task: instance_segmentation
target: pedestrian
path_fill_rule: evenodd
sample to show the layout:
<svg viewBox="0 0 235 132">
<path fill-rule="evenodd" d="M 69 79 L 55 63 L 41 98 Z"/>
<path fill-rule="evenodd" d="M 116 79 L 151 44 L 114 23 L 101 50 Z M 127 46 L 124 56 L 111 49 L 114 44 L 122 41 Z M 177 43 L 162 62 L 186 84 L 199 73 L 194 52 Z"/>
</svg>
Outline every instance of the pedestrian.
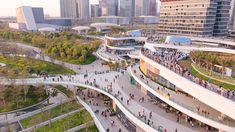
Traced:
<svg viewBox="0 0 235 132">
<path fill-rule="evenodd" d="M 176 127 L 175 132 L 178 132 L 177 128 Z"/>
<path fill-rule="evenodd" d="M 119 132 L 121 132 L 121 128 L 119 128 Z"/>
</svg>

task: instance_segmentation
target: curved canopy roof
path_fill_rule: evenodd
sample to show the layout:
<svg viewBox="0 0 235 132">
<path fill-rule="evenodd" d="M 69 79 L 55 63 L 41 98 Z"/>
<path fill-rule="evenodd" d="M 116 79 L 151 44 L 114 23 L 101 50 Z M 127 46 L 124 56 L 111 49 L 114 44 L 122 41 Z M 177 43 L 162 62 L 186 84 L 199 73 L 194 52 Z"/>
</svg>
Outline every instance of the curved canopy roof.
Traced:
<svg viewBox="0 0 235 132">
<path fill-rule="evenodd" d="M 97 28 L 106 28 L 112 26 L 119 27 L 119 25 L 112 23 L 93 23 L 89 26 Z"/>
<path fill-rule="evenodd" d="M 71 29 L 78 31 L 85 30 L 89 30 L 91 28 L 87 26 L 76 26 L 78 27 L 74 27 Z"/>
</svg>

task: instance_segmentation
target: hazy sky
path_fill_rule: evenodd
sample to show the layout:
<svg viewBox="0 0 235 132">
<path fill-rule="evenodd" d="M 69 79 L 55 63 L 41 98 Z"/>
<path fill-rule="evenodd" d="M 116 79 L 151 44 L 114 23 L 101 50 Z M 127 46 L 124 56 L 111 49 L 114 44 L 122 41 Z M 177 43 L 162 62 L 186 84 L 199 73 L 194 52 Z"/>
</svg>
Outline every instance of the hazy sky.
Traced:
<svg viewBox="0 0 235 132">
<path fill-rule="evenodd" d="M 43 7 L 44 9 L 45 14 L 48 14 L 52 16 L 59 16 L 60 13 L 59 8 L 59 0 L 0 0 L 0 16 L 14 16 L 16 15 L 15 10 L 18 7 L 23 5 L 30 6 L 39 7 Z M 96 0 L 91 0 L 91 3 L 95 3 L 98 1 Z"/>
</svg>

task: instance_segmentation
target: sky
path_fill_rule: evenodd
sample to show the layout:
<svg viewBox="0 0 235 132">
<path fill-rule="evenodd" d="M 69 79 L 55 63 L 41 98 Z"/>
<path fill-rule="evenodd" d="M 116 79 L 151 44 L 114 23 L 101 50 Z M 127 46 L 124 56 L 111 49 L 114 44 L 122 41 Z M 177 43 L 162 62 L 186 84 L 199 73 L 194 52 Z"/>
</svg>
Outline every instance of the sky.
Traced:
<svg viewBox="0 0 235 132">
<path fill-rule="evenodd" d="M 61 0 L 0 0 L 0 17 L 16 16 L 16 8 L 20 6 L 27 6 L 38 7 L 42 7 L 44 8 L 44 12 L 45 14 L 49 14 L 51 16 L 58 17 L 60 14 L 60 6 L 59 1 Z M 98 3 L 98 0 L 90 0 L 91 4 Z"/>
<path fill-rule="evenodd" d="M 42 7 L 44 8 L 44 13 L 49 15 L 54 16 L 56 17 L 60 15 L 60 7 L 59 0 L 0 0 L 0 17 L 13 16 L 17 15 L 16 14 L 16 10 L 15 9 L 20 6 L 24 5 L 25 6 Z M 96 3 L 99 1 L 97 0 L 91 0 L 91 3 Z"/>
</svg>

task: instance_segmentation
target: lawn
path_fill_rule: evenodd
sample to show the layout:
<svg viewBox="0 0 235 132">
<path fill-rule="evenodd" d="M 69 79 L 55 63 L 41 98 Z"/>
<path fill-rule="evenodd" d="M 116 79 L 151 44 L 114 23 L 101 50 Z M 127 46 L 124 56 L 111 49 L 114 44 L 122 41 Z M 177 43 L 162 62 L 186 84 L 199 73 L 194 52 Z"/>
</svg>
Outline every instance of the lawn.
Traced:
<svg viewBox="0 0 235 132">
<path fill-rule="evenodd" d="M 49 74 L 74 74 L 75 72 L 71 70 L 58 65 L 53 64 L 49 62 L 41 61 L 33 59 L 21 57 L 7 57 L 0 55 L 0 63 L 3 63 L 7 65 L 6 67 L 2 67 L 0 70 L 0 76 L 14 76 L 14 78 L 16 78 L 20 76 L 22 76 L 22 74 L 27 74 L 25 75 L 29 76 L 32 74 L 48 73 Z M 23 73 L 24 70 L 27 73 Z"/>
<path fill-rule="evenodd" d="M 91 126 L 86 129 L 87 128 L 81 129 L 75 132 L 99 132 L 98 128 L 94 125 Z"/>
<path fill-rule="evenodd" d="M 52 122 L 50 128 L 49 125 L 46 125 L 42 127 L 35 129 L 34 132 L 60 132 L 65 131 L 67 130 L 75 127 L 81 125 L 90 121 L 92 121 L 92 119 L 89 113 L 84 109 L 82 110 L 81 111 L 68 116 L 62 119 L 60 119 L 54 122 Z"/>
<path fill-rule="evenodd" d="M 225 75 L 224 80 L 222 79 L 221 75 L 215 74 L 212 75 L 213 78 L 228 82 L 231 83 L 233 83 L 235 86 L 235 78 L 226 76 Z M 196 67 L 196 71 L 197 70 L 208 76 L 209 76 L 209 71 L 204 68 L 199 66 L 200 65 L 194 64 L 192 64 L 195 69 Z"/>
<path fill-rule="evenodd" d="M 23 108 L 36 104 L 46 99 L 49 96 L 47 96 L 43 86 L 38 86 L 26 85 L 11 86 L 13 85 L 9 86 L 1 86 L 0 89 L 0 112 L 7 112 Z"/>
<path fill-rule="evenodd" d="M 59 60 L 74 64 L 81 65 L 88 65 L 92 63 L 96 60 L 96 56 L 92 55 L 88 56 L 86 60 L 82 62 L 79 61 L 79 59 L 66 59 L 56 58 Z"/>
<path fill-rule="evenodd" d="M 69 90 L 63 86 L 62 85 L 58 85 L 53 87 L 56 89 L 57 89 L 65 94 L 66 96 L 70 98 L 74 97 L 74 96 L 73 92 Z"/>
<path fill-rule="evenodd" d="M 202 75 L 195 70 L 191 65 L 191 61 L 189 60 L 183 60 L 179 62 L 179 64 L 184 66 L 188 68 L 187 69 L 191 72 L 191 74 L 203 80 L 208 81 L 209 79 L 211 83 L 212 83 L 218 86 L 221 86 L 226 89 L 235 90 L 235 86 L 228 84 L 218 81 L 212 79 L 210 80 L 210 78 L 206 77 L 207 76 Z"/>
<path fill-rule="evenodd" d="M 48 120 L 52 118 L 54 118 L 60 115 L 62 115 L 69 112 L 73 111 L 79 108 L 81 108 L 81 107 L 76 101 L 72 101 L 72 102 L 65 103 L 61 105 L 55 107 L 51 109 L 40 113 L 24 119 L 20 121 L 23 127 L 24 128 L 28 128 L 35 125 Z"/>
</svg>

